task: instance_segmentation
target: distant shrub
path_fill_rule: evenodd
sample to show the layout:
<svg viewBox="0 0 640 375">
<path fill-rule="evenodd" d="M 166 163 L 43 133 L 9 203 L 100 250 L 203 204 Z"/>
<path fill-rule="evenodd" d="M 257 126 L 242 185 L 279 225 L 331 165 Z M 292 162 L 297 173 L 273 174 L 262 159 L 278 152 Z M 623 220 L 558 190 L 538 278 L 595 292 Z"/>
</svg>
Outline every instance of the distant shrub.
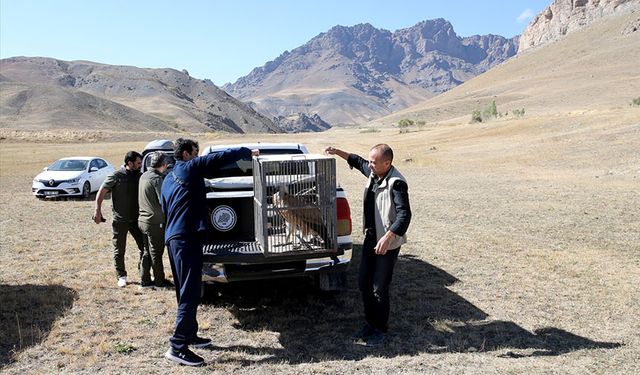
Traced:
<svg viewBox="0 0 640 375">
<path fill-rule="evenodd" d="M 525 113 L 525 109 L 523 108 L 521 109 L 514 109 L 512 112 L 515 117 L 523 117 Z"/>
<path fill-rule="evenodd" d="M 365 129 L 360 131 L 360 133 L 375 133 L 380 132 L 380 130 L 376 128 L 372 127 Z"/>
<path fill-rule="evenodd" d="M 471 123 L 484 122 L 494 119 L 500 116 L 495 101 L 492 101 L 492 103 L 488 105 L 483 111 L 477 110 L 473 110 L 471 117 Z"/>
<path fill-rule="evenodd" d="M 475 123 L 482 122 L 482 118 L 481 114 L 479 110 L 474 110 L 471 115 L 471 123 Z"/>
<path fill-rule="evenodd" d="M 398 121 L 398 126 L 400 129 L 400 133 L 406 133 L 408 132 L 408 128 L 409 126 L 413 126 L 415 123 L 413 120 L 409 119 L 402 119 Z"/>
<path fill-rule="evenodd" d="M 495 101 L 491 101 L 493 102 L 488 106 L 485 109 L 482 114 L 483 120 L 489 120 L 498 117 L 498 112 L 497 107 Z"/>
<path fill-rule="evenodd" d="M 634 106 L 640 106 L 640 97 L 638 97 L 633 99 L 631 105 Z"/>
</svg>

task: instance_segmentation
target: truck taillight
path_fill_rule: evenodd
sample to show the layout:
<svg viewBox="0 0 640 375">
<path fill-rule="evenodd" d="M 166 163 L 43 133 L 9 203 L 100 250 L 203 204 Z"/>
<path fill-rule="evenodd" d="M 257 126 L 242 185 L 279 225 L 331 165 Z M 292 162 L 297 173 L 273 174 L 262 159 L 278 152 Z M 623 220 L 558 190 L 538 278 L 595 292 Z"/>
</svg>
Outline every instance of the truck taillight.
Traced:
<svg viewBox="0 0 640 375">
<path fill-rule="evenodd" d="M 352 224 L 349 204 L 346 198 L 336 198 L 337 214 L 337 235 L 340 236 L 346 235 L 350 235 L 352 231 Z"/>
</svg>

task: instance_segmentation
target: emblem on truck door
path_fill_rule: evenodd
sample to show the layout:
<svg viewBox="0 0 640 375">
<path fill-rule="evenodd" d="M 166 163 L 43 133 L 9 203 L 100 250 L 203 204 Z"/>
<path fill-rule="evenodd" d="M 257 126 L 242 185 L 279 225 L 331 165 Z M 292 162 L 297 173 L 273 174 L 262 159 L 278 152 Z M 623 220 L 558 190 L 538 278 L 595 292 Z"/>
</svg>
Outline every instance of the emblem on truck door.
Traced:
<svg viewBox="0 0 640 375">
<path fill-rule="evenodd" d="M 226 205 L 220 205 L 214 209 L 211 215 L 211 222 L 214 227 L 218 230 L 224 232 L 231 230 L 235 225 L 237 221 L 237 216 L 235 211 L 230 207 Z"/>
</svg>

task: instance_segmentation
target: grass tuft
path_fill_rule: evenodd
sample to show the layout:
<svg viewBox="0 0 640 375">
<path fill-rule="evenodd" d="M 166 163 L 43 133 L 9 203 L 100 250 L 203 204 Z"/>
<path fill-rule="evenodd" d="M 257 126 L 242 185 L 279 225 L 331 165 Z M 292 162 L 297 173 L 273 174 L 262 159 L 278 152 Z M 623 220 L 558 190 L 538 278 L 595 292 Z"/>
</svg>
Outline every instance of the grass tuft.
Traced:
<svg viewBox="0 0 640 375">
<path fill-rule="evenodd" d="M 125 354 L 127 355 L 132 353 L 137 349 L 134 345 L 126 343 L 119 342 L 114 345 L 114 347 L 115 351 L 120 354 Z"/>
</svg>

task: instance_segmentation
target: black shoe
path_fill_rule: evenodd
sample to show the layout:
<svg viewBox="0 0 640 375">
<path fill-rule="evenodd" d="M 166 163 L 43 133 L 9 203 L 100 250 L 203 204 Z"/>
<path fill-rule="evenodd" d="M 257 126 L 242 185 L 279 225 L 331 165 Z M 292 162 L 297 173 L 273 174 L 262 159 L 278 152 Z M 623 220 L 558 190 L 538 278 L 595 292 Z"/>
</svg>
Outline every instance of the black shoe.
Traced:
<svg viewBox="0 0 640 375">
<path fill-rule="evenodd" d="M 204 364 L 204 359 L 197 355 L 187 348 L 178 351 L 171 348 L 165 353 L 164 357 L 168 359 L 177 363 L 189 366 L 199 366 Z"/>
<path fill-rule="evenodd" d="M 368 324 L 365 324 L 362 328 L 351 336 L 352 341 L 353 340 L 359 340 L 364 339 L 370 336 L 376 332 L 375 328 L 374 328 Z"/>
<path fill-rule="evenodd" d="M 198 348 L 204 348 L 209 346 L 212 344 L 212 340 L 208 338 L 204 338 L 196 336 L 196 338 L 189 344 L 193 347 Z"/>
<path fill-rule="evenodd" d="M 139 289 L 155 289 L 155 285 L 149 281 L 150 282 L 141 282 L 139 286 Z"/>
<path fill-rule="evenodd" d="M 174 286 L 174 285 L 171 281 L 167 280 L 165 280 L 159 283 L 156 283 L 156 287 L 163 288 L 173 288 Z"/>
<path fill-rule="evenodd" d="M 374 333 L 368 337 L 357 341 L 355 343 L 359 345 L 362 345 L 366 347 L 381 347 L 384 345 L 386 338 L 386 334 L 376 329 Z"/>
</svg>

